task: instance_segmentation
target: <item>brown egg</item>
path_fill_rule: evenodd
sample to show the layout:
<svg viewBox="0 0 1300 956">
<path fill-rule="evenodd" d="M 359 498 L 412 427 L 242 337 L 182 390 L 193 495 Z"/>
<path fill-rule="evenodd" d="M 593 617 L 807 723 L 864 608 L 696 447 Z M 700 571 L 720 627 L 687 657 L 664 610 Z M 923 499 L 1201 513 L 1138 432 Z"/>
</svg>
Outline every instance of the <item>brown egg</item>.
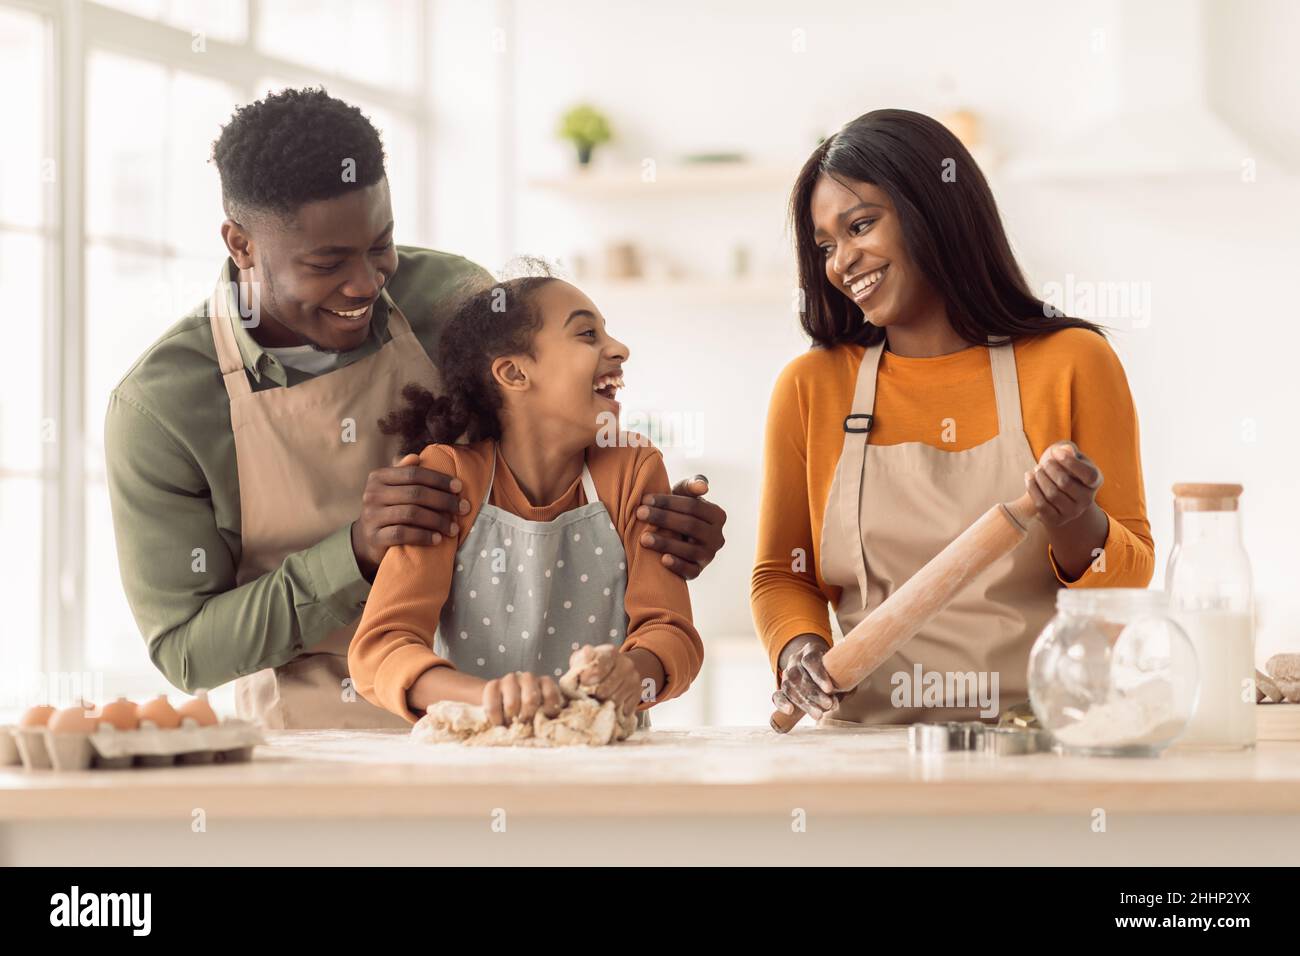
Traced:
<svg viewBox="0 0 1300 956">
<path fill-rule="evenodd" d="M 31 728 L 47 726 L 56 709 L 49 705 L 35 705 L 26 711 L 21 718 L 18 726 Z"/>
<path fill-rule="evenodd" d="M 57 734 L 88 734 L 93 733 L 98 729 L 99 718 L 88 716 L 85 711 L 94 710 L 94 705 L 83 703 L 77 706 L 61 710 L 54 714 L 50 719 L 48 726 L 51 732 Z"/>
<path fill-rule="evenodd" d="M 201 726 L 208 726 L 218 724 L 218 719 L 215 713 L 204 697 L 198 697 L 185 702 L 177 710 L 178 715 L 183 719 L 187 717 L 192 718 Z"/>
<path fill-rule="evenodd" d="M 102 710 L 101 723 L 110 724 L 118 730 L 133 730 L 138 728 L 139 724 L 138 707 L 134 702 L 120 696 L 117 700 L 105 705 Z"/>
<path fill-rule="evenodd" d="M 180 726 L 180 716 L 168 701 L 165 695 L 160 695 L 155 698 L 138 706 L 137 711 L 140 721 L 151 721 L 160 729 L 173 729 Z"/>
</svg>

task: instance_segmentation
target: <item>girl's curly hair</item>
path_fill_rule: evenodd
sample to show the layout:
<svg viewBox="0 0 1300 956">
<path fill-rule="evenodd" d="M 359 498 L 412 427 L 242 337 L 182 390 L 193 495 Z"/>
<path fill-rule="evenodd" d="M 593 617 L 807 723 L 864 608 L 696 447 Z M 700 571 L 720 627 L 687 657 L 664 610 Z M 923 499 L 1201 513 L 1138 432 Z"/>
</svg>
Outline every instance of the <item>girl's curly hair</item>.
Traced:
<svg viewBox="0 0 1300 956">
<path fill-rule="evenodd" d="M 442 380 L 443 393 L 437 396 L 416 383 L 408 383 L 401 392 L 406 404 L 378 422 L 382 433 L 401 437 L 401 454 L 419 453 L 430 444 L 450 444 L 463 436 L 472 441 L 501 437 L 501 392 L 492 377 L 491 365 L 500 355 L 532 354 L 533 337 L 541 325 L 541 317 L 532 300 L 537 289 L 559 278 L 539 260 L 528 260 L 533 273 L 501 281 L 492 286 L 475 288 L 465 295 L 439 338 L 436 361 Z"/>
</svg>

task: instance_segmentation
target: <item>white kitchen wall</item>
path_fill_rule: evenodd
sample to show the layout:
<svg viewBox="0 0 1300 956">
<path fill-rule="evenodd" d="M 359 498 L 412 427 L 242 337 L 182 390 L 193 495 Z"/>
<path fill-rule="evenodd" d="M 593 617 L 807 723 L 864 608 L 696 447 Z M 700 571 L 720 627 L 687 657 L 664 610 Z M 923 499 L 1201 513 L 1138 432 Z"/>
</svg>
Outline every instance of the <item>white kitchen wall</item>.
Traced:
<svg viewBox="0 0 1300 956">
<path fill-rule="evenodd" d="M 812 8 L 770 0 L 633 3 L 438 0 L 448 60 L 434 64 L 432 82 L 457 99 L 468 87 L 474 108 L 458 103 L 438 128 L 436 233 L 444 247 L 472 250 L 489 266 L 515 251 L 548 255 L 597 273 L 608 241 L 634 241 L 658 270 L 677 269 L 697 282 L 620 284 L 581 279 L 633 352 L 627 379 L 628 408 L 664 411 L 695 423 L 693 448 L 667 451 L 673 477 L 704 471 L 729 513 L 726 550 L 691 590 L 704 637 L 753 641 L 754 654 L 722 654 L 717 686 L 767 686 L 748 610 L 763 419 L 771 383 L 782 365 L 804 348 L 789 304 L 789 246 L 782 215 L 789 179 L 759 177 L 754 189 L 713 192 L 659 188 L 626 197 L 552 188 L 571 168 L 570 148 L 553 135 L 560 112 L 589 100 L 610 117 L 618 139 L 597 152 L 596 170 L 638 169 L 647 158 L 666 170 L 688 152 L 741 152 L 761 168 L 794 169 L 820 137 L 867 110 L 891 105 L 936 113 L 963 105 L 980 114 L 991 149 L 1008 162 L 988 167 L 1009 231 L 1031 282 L 1140 283 L 1150 294 L 1150 315 L 1108 321 L 1140 412 L 1149 513 L 1157 543 L 1158 587 L 1172 539 L 1171 483 L 1182 479 L 1244 482 L 1246 532 L 1261 597 L 1260 660 L 1283 642 L 1300 643 L 1292 554 L 1300 527 L 1295 508 L 1297 454 L 1290 423 L 1300 396 L 1293 368 L 1300 341 L 1295 309 L 1285 297 L 1300 258 L 1300 107 L 1293 51 L 1300 36 L 1300 5 L 1280 0 L 1205 5 L 1207 30 L 1178 48 L 1141 49 L 1119 0 L 1108 2 L 827 2 Z M 1011 174 L 1015 158 L 1068 142 L 1141 95 L 1186 57 L 1204 57 L 1206 100 L 1246 144 L 1257 178 L 1245 182 L 1237 170 L 1142 179 L 1120 176 L 1069 182 L 1031 181 Z M 717 692 L 702 697 L 708 719 L 761 716 L 761 707 Z M 739 245 L 750 263 L 750 283 L 726 279 Z M 1195 9 L 1191 0 L 1163 8 L 1170 18 Z"/>
</svg>

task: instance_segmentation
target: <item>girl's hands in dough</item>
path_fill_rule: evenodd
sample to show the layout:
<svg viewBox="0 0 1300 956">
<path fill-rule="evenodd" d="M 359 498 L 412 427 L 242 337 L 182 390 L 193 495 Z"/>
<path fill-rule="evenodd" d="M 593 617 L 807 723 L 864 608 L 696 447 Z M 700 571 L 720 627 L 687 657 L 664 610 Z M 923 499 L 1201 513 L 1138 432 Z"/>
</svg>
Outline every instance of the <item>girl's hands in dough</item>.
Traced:
<svg viewBox="0 0 1300 956">
<path fill-rule="evenodd" d="M 570 668 L 580 668 L 579 685 L 589 688 L 592 696 L 599 700 L 613 700 L 622 714 L 629 715 L 634 714 L 640 702 L 641 690 L 641 675 L 632 659 L 610 643 L 596 646 L 587 645 L 574 652 L 570 659 Z"/>
<path fill-rule="evenodd" d="M 508 674 L 485 683 L 482 694 L 482 706 L 486 716 L 495 725 L 505 725 L 516 721 L 531 722 L 538 711 L 552 718 L 558 715 L 564 704 L 563 697 L 556 681 L 550 676 L 540 676 L 521 671 Z"/>
</svg>

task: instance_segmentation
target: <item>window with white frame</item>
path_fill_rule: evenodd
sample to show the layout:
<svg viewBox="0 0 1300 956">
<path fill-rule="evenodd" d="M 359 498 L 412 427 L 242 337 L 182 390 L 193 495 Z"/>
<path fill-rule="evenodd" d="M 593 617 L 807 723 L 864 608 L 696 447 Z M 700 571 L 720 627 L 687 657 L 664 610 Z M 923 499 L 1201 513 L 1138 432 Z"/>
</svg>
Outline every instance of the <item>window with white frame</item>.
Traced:
<svg viewBox="0 0 1300 956">
<path fill-rule="evenodd" d="M 0 379 L 0 541 L 5 542 L 3 570 L 7 633 L 0 641 L 0 672 L 8 674 L 32 673 L 41 667 L 43 656 L 42 573 L 44 549 L 43 513 L 52 478 L 49 469 L 56 422 L 46 406 L 47 372 L 51 357 L 46 336 L 51 320 L 50 265 L 58 244 L 54 200 L 58 174 L 53 152 L 49 103 L 52 65 L 52 33 L 49 21 L 33 11 L 0 7 L 0 89 L 6 90 L 4 143 L 0 150 L 0 301 L 7 305 L 11 337 L 21 328 L 22 334 L 12 339 L 6 368 Z"/>
<path fill-rule="evenodd" d="M 0 532 L 7 545 L 4 571 L 12 631 L 0 645 L 0 665 L 6 672 L 94 671 L 104 674 L 109 694 L 163 689 L 163 679 L 152 666 L 121 589 L 104 472 L 103 419 L 110 391 L 139 355 L 208 293 L 223 259 L 219 182 L 210 159 L 212 143 L 236 106 L 284 86 L 320 85 L 362 108 L 379 128 L 388 154 L 398 242 L 427 243 L 426 196 L 428 90 L 422 71 L 427 40 L 426 0 L 274 0 L 114 0 L 76 5 L 50 0 L 0 0 L 0 82 L 24 94 L 6 101 L 6 142 L 0 152 L 0 300 L 33 317 L 31 338 L 12 353 L 0 390 Z M 54 158 L 74 147 L 75 168 L 62 178 Z M 56 290 L 81 290 L 65 303 Z"/>
</svg>

